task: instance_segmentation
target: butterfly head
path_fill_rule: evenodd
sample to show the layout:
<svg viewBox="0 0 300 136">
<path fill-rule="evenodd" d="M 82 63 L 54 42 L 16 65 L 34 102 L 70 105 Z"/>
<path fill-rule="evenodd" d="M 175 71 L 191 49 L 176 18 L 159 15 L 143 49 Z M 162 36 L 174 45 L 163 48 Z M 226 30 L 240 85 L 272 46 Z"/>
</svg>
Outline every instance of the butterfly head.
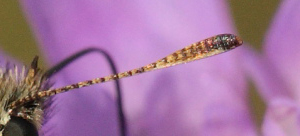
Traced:
<svg viewBox="0 0 300 136">
<path fill-rule="evenodd" d="M 38 99 L 28 102 L 24 105 L 12 108 L 8 108 L 10 104 L 19 99 L 41 90 L 49 88 L 48 81 L 42 76 L 43 74 L 37 67 L 37 56 L 32 63 L 31 68 L 27 68 L 24 66 L 22 70 L 18 70 L 18 67 L 10 68 L 0 68 L 0 136 L 13 135 L 15 136 L 27 134 L 32 135 L 38 135 L 38 130 L 41 125 L 41 121 L 43 116 L 42 114 L 44 109 L 44 99 Z"/>
</svg>

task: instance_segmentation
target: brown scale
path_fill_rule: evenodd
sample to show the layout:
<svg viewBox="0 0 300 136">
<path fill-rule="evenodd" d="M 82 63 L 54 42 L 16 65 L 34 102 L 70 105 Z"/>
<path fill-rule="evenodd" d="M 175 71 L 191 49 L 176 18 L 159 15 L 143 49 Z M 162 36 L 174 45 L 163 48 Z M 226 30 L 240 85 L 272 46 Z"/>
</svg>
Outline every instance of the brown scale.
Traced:
<svg viewBox="0 0 300 136">
<path fill-rule="evenodd" d="M 126 77 L 132 76 L 146 72 L 168 67 L 173 66 L 179 64 L 185 63 L 200 59 L 219 54 L 232 49 L 241 45 L 242 45 L 243 41 L 238 37 L 232 34 L 221 34 L 195 43 L 188 46 L 169 55 L 153 63 L 151 63 L 142 67 L 138 68 L 128 71 L 116 74 L 117 75 L 110 75 L 105 77 L 92 79 L 63 87 L 59 88 L 42 91 L 35 93 L 20 99 L 12 103 L 9 107 L 11 109 L 21 106 L 28 102 L 38 99 L 51 96 L 74 89 L 88 86 L 109 81 L 116 80 Z"/>
</svg>

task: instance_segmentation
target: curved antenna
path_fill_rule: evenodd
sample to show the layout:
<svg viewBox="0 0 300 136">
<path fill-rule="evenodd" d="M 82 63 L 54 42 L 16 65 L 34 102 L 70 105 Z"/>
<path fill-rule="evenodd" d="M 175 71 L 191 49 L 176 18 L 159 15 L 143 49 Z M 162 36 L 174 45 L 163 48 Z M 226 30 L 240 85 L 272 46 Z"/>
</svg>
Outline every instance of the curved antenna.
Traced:
<svg viewBox="0 0 300 136">
<path fill-rule="evenodd" d="M 90 53 L 97 52 L 101 54 L 105 57 L 109 64 L 113 73 L 117 73 L 116 67 L 114 62 L 111 56 L 105 51 L 99 48 L 98 48 L 90 47 L 92 48 L 88 48 L 75 53 L 72 55 L 68 57 L 54 66 L 49 69 L 44 73 L 43 77 L 48 78 L 49 78 L 61 70 L 74 61 Z"/>
<path fill-rule="evenodd" d="M 110 55 L 105 51 L 99 48 L 95 48 L 91 47 L 93 48 L 88 48 L 78 52 L 70 56 L 54 66 L 48 70 L 44 73 L 43 78 L 49 78 L 61 70 L 74 61 L 87 54 L 95 52 L 102 54 L 108 62 L 113 74 L 117 74 L 117 69 L 115 63 Z M 121 89 L 119 80 L 115 80 L 116 94 L 118 116 L 119 120 L 120 130 L 121 135 L 124 136 L 126 135 L 126 129 L 127 131 L 126 124 L 126 119 L 123 110 L 122 91 Z"/>
<path fill-rule="evenodd" d="M 243 41 L 238 37 L 232 34 L 221 34 L 203 40 L 190 45 L 167 56 L 153 63 L 151 63 L 142 67 L 124 72 L 90 80 L 85 81 L 69 85 L 61 88 L 51 89 L 35 93 L 20 99 L 14 102 L 9 106 L 10 112 L 15 108 L 23 105 L 28 102 L 38 99 L 55 95 L 61 93 L 66 92 L 73 89 L 85 87 L 95 84 L 116 80 L 127 77 L 151 71 L 168 67 L 201 59 L 216 55 L 233 49 L 243 44 Z"/>
</svg>

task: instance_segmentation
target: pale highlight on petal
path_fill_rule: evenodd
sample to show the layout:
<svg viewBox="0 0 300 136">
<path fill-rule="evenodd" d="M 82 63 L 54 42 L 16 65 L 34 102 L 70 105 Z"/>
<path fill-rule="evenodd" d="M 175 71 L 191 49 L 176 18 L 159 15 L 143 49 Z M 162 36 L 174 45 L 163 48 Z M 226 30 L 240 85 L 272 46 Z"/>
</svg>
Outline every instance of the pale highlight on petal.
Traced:
<svg viewBox="0 0 300 136">
<path fill-rule="evenodd" d="M 300 110 L 299 106 L 296 105 L 296 102 L 290 99 L 276 99 L 271 101 L 268 107 L 265 118 L 263 124 L 263 128 L 262 128 L 264 136 L 298 136 L 300 133 Z"/>
</svg>

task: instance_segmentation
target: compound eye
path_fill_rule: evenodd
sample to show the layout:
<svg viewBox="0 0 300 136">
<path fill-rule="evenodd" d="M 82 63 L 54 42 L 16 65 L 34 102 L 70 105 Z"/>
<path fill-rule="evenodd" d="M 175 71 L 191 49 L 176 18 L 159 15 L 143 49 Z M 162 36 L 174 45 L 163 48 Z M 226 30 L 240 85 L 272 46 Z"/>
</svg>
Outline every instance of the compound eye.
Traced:
<svg viewBox="0 0 300 136">
<path fill-rule="evenodd" d="M 10 120 L 8 122 L 4 128 L 3 132 L 3 136 L 38 136 L 38 132 L 36 127 L 30 122 L 29 121 L 19 117 L 14 117 L 12 116 Z"/>
</svg>

